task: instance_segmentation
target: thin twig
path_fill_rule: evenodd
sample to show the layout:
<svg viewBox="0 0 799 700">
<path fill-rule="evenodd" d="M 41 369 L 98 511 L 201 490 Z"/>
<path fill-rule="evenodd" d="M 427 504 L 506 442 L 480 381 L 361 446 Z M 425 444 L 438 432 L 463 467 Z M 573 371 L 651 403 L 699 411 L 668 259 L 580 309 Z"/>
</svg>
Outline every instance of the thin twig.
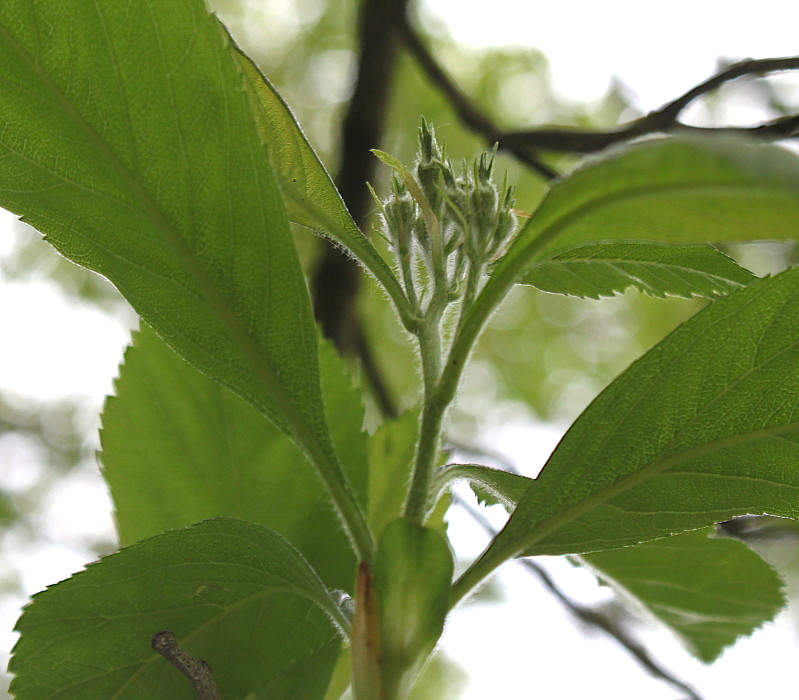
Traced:
<svg viewBox="0 0 799 700">
<path fill-rule="evenodd" d="M 498 142 L 503 149 L 510 150 L 522 162 L 548 180 L 556 177 L 558 173 L 539 159 L 533 149 L 522 143 L 509 144 L 504 136 L 504 132 L 459 88 L 438 63 L 415 30 L 406 12 L 398 15 L 399 24 L 398 29 L 406 47 L 416 59 L 428 77 L 452 104 L 462 121 L 467 127 L 483 136 L 491 148 Z"/>
<path fill-rule="evenodd" d="M 630 654 L 649 674 L 686 694 L 687 700 L 703 700 L 696 690 L 666 669 L 653 657 L 649 651 L 609 617 L 601 612 L 579 603 L 565 594 L 546 570 L 531 559 L 521 559 L 516 562 L 537 578 L 544 586 L 574 617 L 587 626 L 600 630 L 609 636 Z M 472 518 L 490 537 L 497 536 L 497 531 L 480 511 L 453 494 L 452 502 L 466 511 Z"/>
<path fill-rule="evenodd" d="M 788 57 L 757 59 L 748 59 L 732 64 L 715 75 L 691 89 L 656 112 L 666 119 L 676 120 L 689 104 L 701 96 L 713 91 L 728 82 L 746 76 L 762 76 L 769 73 L 788 71 L 799 69 L 799 57 Z"/>
<path fill-rule="evenodd" d="M 745 76 L 761 76 L 770 73 L 799 70 L 799 57 L 749 59 L 733 64 L 660 108 L 643 117 L 611 130 L 603 131 L 588 131 L 566 128 L 544 128 L 514 131 L 504 131 L 467 96 L 447 74 L 426 46 L 406 14 L 402 18 L 401 35 L 408 50 L 416 59 L 430 80 L 449 101 L 465 126 L 482 135 L 491 144 L 498 142 L 501 148 L 513 153 L 521 161 L 543 176 L 551 179 L 557 173 L 539 159 L 538 152 L 543 151 L 586 154 L 600 151 L 614 144 L 654 133 L 696 131 L 744 134 L 770 140 L 799 137 L 799 115 L 783 117 L 752 127 L 694 127 L 679 121 L 679 116 L 695 100 L 729 82 Z"/>
<path fill-rule="evenodd" d="M 189 679 L 199 700 L 221 700 L 216 684 L 209 666 L 205 661 L 196 659 L 191 656 L 180 647 L 174 634 L 170 631 L 162 631 L 153 636 L 151 643 L 152 648 L 166 659 Z"/>
<path fill-rule="evenodd" d="M 656 659 L 637 641 L 630 636 L 624 629 L 607 616 L 570 598 L 559 587 L 547 571 L 532 559 L 520 559 L 516 562 L 540 580 L 543 585 L 569 612 L 585 625 L 599 629 L 612 638 L 629 653 L 633 656 L 638 663 L 653 676 L 686 693 L 689 700 L 702 700 L 701 696 L 688 684 L 675 676 L 658 663 Z M 504 455 L 492 450 L 448 438 L 446 442 L 447 448 L 486 459 L 500 465 L 503 470 L 516 474 L 521 474 L 508 460 Z M 452 502 L 466 511 L 479 526 L 491 537 L 497 536 L 497 532 L 482 512 L 460 498 L 456 494 L 452 494 Z"/>
</svg>

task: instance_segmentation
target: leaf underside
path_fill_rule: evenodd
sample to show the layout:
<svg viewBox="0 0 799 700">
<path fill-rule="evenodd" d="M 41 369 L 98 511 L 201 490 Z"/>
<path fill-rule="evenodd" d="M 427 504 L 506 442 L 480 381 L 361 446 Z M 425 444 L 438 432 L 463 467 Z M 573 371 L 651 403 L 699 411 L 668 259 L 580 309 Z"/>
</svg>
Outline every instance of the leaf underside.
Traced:
<svg viewBox="0 0 799 700">
<path fill-rule="evenodd" d="M 262 139 L 268 145 L 271 162 L 283 196 L 287 212 L 291 221 L 333 241 L 348 251 L 396 297 L 401 290 L 392 271 L 368 239 L 360 230 L 347 209 L 330 176 L 306 138 L 289 107 L 267 79 L 243 52 L 237 51 L 237 59 L 242 72 Z"/>
<path fill-rule="evenodd" d="M 637 361 L 596 398 L 566 434 L 537 479 L 532 482 L 495 546 L 529 554 L 582 553 L 623 546 L 698 528 L 744 513 L 768 513 L 789 517 L 799 517 L 799 347 L 799 270 L 792 269 L 775 277 L 762 280 L 705 308 Z"/>
<path fill-rule="evenodd" d="M 794 239 L 799 221 L 799 158 L 783 148 L 727 135 L 706 135 L 702 137 L 657 137 L 610 150 L 598 157 L 586 159 L 582 165 L 554 186 L 514 241 L 505 257 L 510 260 L 518 256 L 527 257 L 526 252 L 535 241 L 535 260 L 549 258 L 561 251 L 588 243 L 611 242 L 656 241 L 673 244 Z"/>
<path fill-rule="evenodd" d="M 629 547 L 581 556 L 579 560 L 616 588 L 633 597 L 660 621 L 674 630 L 690 650 L 705 662 L 712 662 L 728 646 L 772 619 L 785 604 L 781 581 L 777 573 L 756 554 L 737 541 L 710 539 L 711 527 Z"/>
<path fill-rule="evenodd" d="M 520 279 L 520 283 L 533 286 L 544 291 L 594 299 L 613 295 L 631 287 L 656 297 L 673 296 L 687 298 L 698 297 L 713 298 L 725 295 L 751 283 L 757 277 L 711 246 L 691 245 L 672 245 L 661 243 L 601 243 L 583 245 L 563 252 L 529 267 Z"/>
<path fill-rule="evenodd" d="M 320 481 L 309 463 L 296 446 L 249 404 L 183 361 L 144 325 L 126 354 L 116 386 L 116 396 L 107 398 L 101 434 L 103 472 L 114 500 L 117 526 L 123 546 L 167 530 L 186 526 L 206 518 L 228 516 L 266 525 L 289 539 L 300 550 L 330 587 L 351 590 L 356 562 Z M 366 435 L 360 432 L 364 411 L 335 350 L 325 343 L 320 361 L 327 411 L 336 418 L 336 444 L 351 483 L 365 502 L 366 474 Z"/>
<path fill-rule="evenodd" d="M 281 427 L 307 441 L 329 444 L 320 399 L 315 332 L 306 288 L 282 202 L 227 33 L 199 0 L 133 3 L 108 0 L 74 0 L 68 3 L 31 3 L 26 0 L 9 0 L 0 6 L 0 178 L 0 203 L 38 229 L 65 256 L 108 277 L 149 324 L 187 360 L 249 401 Z"/>
<path fill-rule="evenodd" d="M 578 556 L 575 560 L 586 566 L 636 606 L 641 606 L 651 615 L 674 631 L 690 651 L 706 662 L 710 662 L 740 637 L 749 634 L 776 615 L 786 603 L 782 581 L 773 568 L 759 556 L 741 544 L 711 537 L 712 527 L 631 546 Z M 511 513 L 532 481 L 526 477 L 479 465 L 451 465 L 453 477 L 467 481 L 474 492 L 487 505 L 502 505 Z"/>
<path fill-rule="evenodd" d="M 166 532 L 110 555 L 77 574 L 35 596 L 16 626 L 21 633 L 9 669 L 15 676 L 10 690 L 18 700 L 82 700 L 89 698 L 114 698 L 118 700 L 191 699 L 197 697 L 186 678 L 150 647 L 154 634 L 169 629 L 187 653 L 209 663 L 223 698 L 241 698 L 270 684 L 282 690 L 270 699 L 322 697 L 338 650 L 338 637 L 319 605 L 333 606 L 321 581 L 288 542 L 263 526 L 222 518 L 203 522 L 186 529 Z M 313 640 L 313 656 L 301 675 L 288 674 L 297 655 L 306 658 L 309 640 Z M 276 639 L 271 625 L 290 632 Z"/>
</svg>

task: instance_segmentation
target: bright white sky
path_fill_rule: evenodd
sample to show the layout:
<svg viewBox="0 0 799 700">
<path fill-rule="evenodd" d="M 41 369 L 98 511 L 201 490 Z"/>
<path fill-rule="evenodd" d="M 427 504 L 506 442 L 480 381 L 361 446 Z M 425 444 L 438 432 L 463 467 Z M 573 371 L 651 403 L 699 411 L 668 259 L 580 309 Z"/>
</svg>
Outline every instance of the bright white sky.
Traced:
<svg viewBox="0 0 799 700">
<path fill-rule="evenodd" d="M 799 4 L 762 0 L 755 4 L 694 0 L 673 0 L 667 4 L 614 0 L 602 2 L 530 2 L 526 0 L 493 0 L 479 3 L 460 0 L 425 0 L 424 15 L 444 22 L 455 39 L 473 45 L 517 44 L 541 49 L 550 59 L 554 83 L 564 96 L 578 101 L 599 98 L 616 75 L 637 95 L 643 109 L 653 109 L 712 74 L 717 58 L 763 57 L 798 54 Z M 677 693 L 649 679 L 615 647 L 582 634 L 531 578 L 513 567 L 504 578 L 511 606 L 479 605 L 468 608 L 450 622 L 445 639 L 447 649 L 473 674 L 473 683 L 463 700 L 550 698 L 676 699 Z M 46 285 L 27 286 L 4 282 L 0 270 L 0 386 L 37 398 L 80 394 L 98 404 L 108 391 L 126 339 L 124 328 L 95 311 L 69 305 Z M 756 634 L 708 669 L 690 659 L 666 634 L 652 633 L 649 638 L 669 665 L 698 686 L 707 700 L 733 700 L 749 696 L 788 697 L 797 686 L 795 632 L 785 623 Z M 55 539 L 61 522 L 65 532 L 74 532 L 76 523 L 90 531 L 94 517 L 107 521 L 109 504 L 97 482 L 79 492 L 93 494 L 89 501 L 68 488 L 52 510 L 59 519 L 52 528 Z M 554 444 L 552 431 L 523 422 L 494 433 L 504 451 L 525 464 L 540 464 Z M 32 592 L 78 568 L 82 562 L 68 547 L 51 547 L 40 553 L 26 584 Z M 606 598 L 586 575 L 561 562 L 555 571 L 584 602 Z M 452 533 L 460 550 L 479 553 L 481 532 L 465 517 L 458 517 Z M 0 614 L 0 627 L 13 623 L 12 610 Z M 9 637 L 2 629 L 0 641 L 4 646 Z M 531 455 L 531 438 L 540 453 Z M 0 240 L 0 259 L 7 244 Z"/>
<path fill-rule="evenodd" d="M 515 44 L 540 49 L 550 60 L 555 84 L 563 94 L 578 100 L 600 98 L 613 75 L 619 77 L 637 95 L 645 109 L 655 108 L 712 75 L 717 58 L 760 58 L 799 54 L 795 31 L 799 23 L 799 5 L 783 0 L 764 0 L 755 4 L 714 0 L 671 0 L 667 3 L 649 3 L 638 0 L 568 1 L 532 2 L 528 0 L 492 0 L 488 2 L 464 2 L 460 0 L 424 0 L 425 14 L 443 22 L 457 41 L 478 46 Z"/>
</svg>

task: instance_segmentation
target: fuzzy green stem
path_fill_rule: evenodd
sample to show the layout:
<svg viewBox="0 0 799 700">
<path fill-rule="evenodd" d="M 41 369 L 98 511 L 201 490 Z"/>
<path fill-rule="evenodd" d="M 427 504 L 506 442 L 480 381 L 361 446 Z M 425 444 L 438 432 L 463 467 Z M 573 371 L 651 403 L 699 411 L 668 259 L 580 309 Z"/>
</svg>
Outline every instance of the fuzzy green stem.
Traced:
<svg viewBox="0 0 799 700">
<path fill-rule="evenodd" d="M 447 302 L 439 294 L 435 294 L 432 300 L 418 339 L 422 364 L 424 393 L 423 398 L 423 409 L 420 421 L 419 435 L 413 473 L 405 505 L 404 515 L 412 521 L 420 524 L 424 522 L 430 497 L 431 481 L 440 440 L 441 427 L 447 404 L 441 405 L 436 398 L 441 370 L 441 339 L 440 322 Z"/>
<path fill-rule="evenodd" d="M 435 293 L 427 314 L 427 322 L 419 336 L 424 382 L 424 407 L 421 419 L 418 445 L 411 483 L 406 501 L 404 515 L 412 521 L 422 524 L 435 499 L 434 473 L 439 446 L 442 426 L 446 412 L 454 397 L 458 381 L 444 387 L 441 374 L 441 340 L 440 321 L 447 303 L 448 290 L 443 277 L 435 277 Z M 483 267 L 470 263 L 465 294 L 456 339 L 464 325 L 468 311 L 476 295 Z"/>
<path fill-rule="evenodd" d="M 413 475 L 405 506 L 404 516 L 413 522 L 422 524 L 427 516 L 431 499 L 433 474 L 440 441 L 441 428 L 447 405 L 442 405 L 434 396 L 425 400 L 420 427 L 420 434 Z"/>
</svg>

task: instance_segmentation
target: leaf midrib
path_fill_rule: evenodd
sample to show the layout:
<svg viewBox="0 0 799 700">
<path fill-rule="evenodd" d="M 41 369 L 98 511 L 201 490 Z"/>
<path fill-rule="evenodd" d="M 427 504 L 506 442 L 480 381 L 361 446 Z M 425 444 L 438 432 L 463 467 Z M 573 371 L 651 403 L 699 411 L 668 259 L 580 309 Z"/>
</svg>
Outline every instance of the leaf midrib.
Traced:
<svg viewBox="0 0 799 700">
<path fill-rule="evenodd" d="M 653 476 L 665 471 L 682 462 L 715 450 L 742 444 L 765 437 L 781 437 L 783 433 L 799 428 L 799 422 L 790 422 L 782 425 L 730 436 L 708 443 L 704 443 L 667 458 L 657 459 L 635 472 L 588 497 L 585 501 L 564 510 L 561 514 L 542 522 L 525 542 L 519 550 L 525 550 L 548 535 L 594 508 Z M 752 367 L 728 384 L 710 400 L 703 404 L 701 412 L 697 411 L 676 430 L 668 444 L 664 446 L 662 451 L 667 451 L 691 423 L 706 412 L 707 408 L 715 404 L 754 373 L 762 370 L 777 358 L 796 348 L 799 343 L 798 339 L 772 355 L 758 365 Z M 639 402 L 635 402 L 617 424 L 637 406 Z M 748 304 L 756 303 L 756 299 L 750 299 Z M 683 351 L 688 353 L 690 345 Z M 716 324 L 722 320 L 717 318 Z"/>
<path fill-rule="evenodd" d="M 799 429 L 799 421 L 770 428 L 738 434 L 692 448 L 671 457 L 651 462 L 643 468 L 615 482 L 609 486 L 595 493 L 579 503 L 562 511 L 557 515 L 542 522 L 535 530 L 534 534 L 523 540 L 521 545 L 516 549 L 517 553 L 526 550 L 549 535 L 603 503 L 609 501 L 645 481 L 681 463 L 709 453 L 766 438 L 782 437 L 784 433 Z M 724 474 L 718 474 L 719 478 L 724 478 Z"/>
<path fill-rule="evenodd" d="M 554 258 L 541 261 L 540 265 L 551 265 L 563 267 L 567 267 L 572 264 L 607 264 L 616 268 L 625 276 L 643 283 L 645 282 L 639 279 L 622 267 L 626 265 L 637 265 L 646 267 L 661 268 L 668 272 L 677 271 L 712 279 L 739 287 L 743 287 L 744 285 L 719 274 L 686 266 L 682 264 L 672 264 L 665 262 L 627 258 L 605 257 L 575 257 L 566 259 L 560 259 Z"/>
</svg>

